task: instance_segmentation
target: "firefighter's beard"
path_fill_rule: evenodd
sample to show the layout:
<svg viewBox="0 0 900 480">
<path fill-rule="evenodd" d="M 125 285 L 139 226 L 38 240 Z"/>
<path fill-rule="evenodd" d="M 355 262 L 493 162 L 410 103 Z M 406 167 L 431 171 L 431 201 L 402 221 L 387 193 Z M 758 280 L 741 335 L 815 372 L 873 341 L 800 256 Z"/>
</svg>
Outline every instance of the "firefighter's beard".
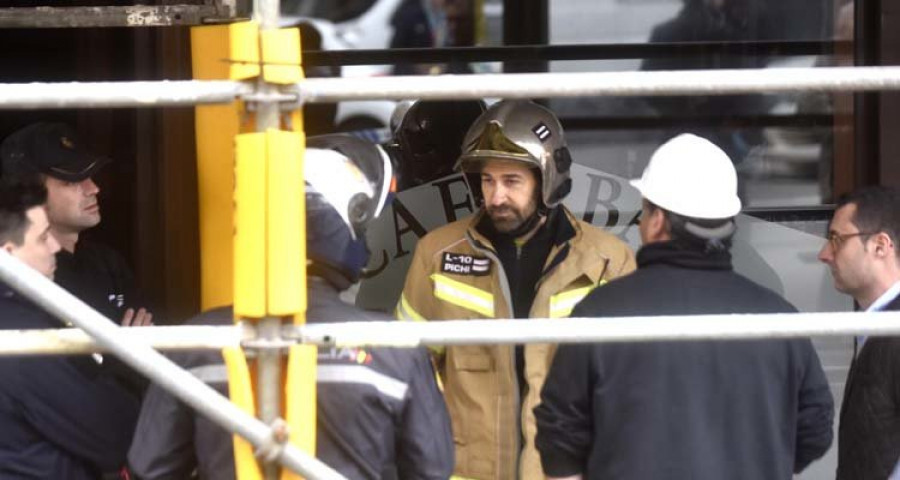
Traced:
<svg viewBox="0 0 900 480">
<path fill-rule="evenodd" d="M 517 208 L 513 205 L 507 204 L 486 207 L 486 213 L 490 218 L 494 228 L 497 232 L 515 237 L 521 236 L 531 231 L 538 222 L 539 218 L 535 202 L 531 202 L 523 208 Z"/>
</svg>

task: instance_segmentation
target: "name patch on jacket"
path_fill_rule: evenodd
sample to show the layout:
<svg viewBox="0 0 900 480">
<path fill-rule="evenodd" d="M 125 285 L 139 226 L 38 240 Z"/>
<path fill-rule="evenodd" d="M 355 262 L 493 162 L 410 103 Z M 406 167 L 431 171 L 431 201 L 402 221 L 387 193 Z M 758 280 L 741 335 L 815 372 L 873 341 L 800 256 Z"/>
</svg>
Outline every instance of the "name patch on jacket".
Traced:
<svg viewBox="0 0 900 480">
<path fill-rule="evenodd" d="M 441 272 L 462 275 L 483 276 L 489 274 L 490 268 L 491 260 L 487 258 L 463 254 L 459 254 L 448 252 L 443 253 Z"/>
</svg>

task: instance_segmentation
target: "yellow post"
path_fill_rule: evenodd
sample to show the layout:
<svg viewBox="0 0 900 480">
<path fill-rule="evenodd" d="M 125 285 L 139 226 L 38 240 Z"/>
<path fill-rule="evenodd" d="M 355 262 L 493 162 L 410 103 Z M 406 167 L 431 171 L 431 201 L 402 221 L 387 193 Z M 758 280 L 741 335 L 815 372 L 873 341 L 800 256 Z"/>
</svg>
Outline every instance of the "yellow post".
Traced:
<svg viewBox="0 0 900 480">
<path fill-rule="evenodd" d="M 200 106 L 195 108 L 195 121 L 197 148 L 201 267 L 201 306 L 202 310 L 233 304 L 233 209 L 235 138 L 238 133 L 253 130 L 253 118 L 245 109 L 243 103 L 238 101 L 230 105 Z M 227 25 L 192 27 L 191 35 L 193 78 L 207 80 L 224 79 L 241 80 L 260 76 L 258 38 L 259 26 L 251 21 Z"/>
<path fill-rule="evenodd" d="M 305 200 L 303 176 L 303 157 L 305 138 L 300 112 L 292 112 L 287 122 L 291 131 L 272 129 L 256 133 L 255 119 L 240 101 L 226 107 L 198 107 L 197 112 L 197 136 L 201 229 L 202 305 L 204 309 L 232 303 L 236 319 L 251 321 L 275 317 L 299 325 L 305 321 L 306 301 Z M 292 84 L 302 80 L 299 31 L 295 29 L 261 30 L 254 22 L 192 29 L 195 79 L 246 79 L 261 76 L 269 84 Z M 316 347 L 294 346 L 289 349 L 282 413 L 290 428 L 290 442 L 311 454 L 315 453 Z M 228 369 L 231 399 L 246 411 L 259 414 L 261 408 L 255 394 L 250 365 L 240 350 L 227 350 L 223 352 Z M 236 471 L 240 480 L 258 480 L 264 472 L 255 461 L 250 444 L 235 438 Z M 283 468 L 280 477 L 285 480 L 300 478 Z"/>
<path fill-rule="evenodd" d="M 229 394 L 231 401 L 248 414 L 256 416 L 256 410 L 252 386 L 253 382 L 247 360 L 242 349 L 235 347 L 229 347 L 222 350 L 227 370 L 229 386 Z M 235 468 L 235 472 L 237 480 L 262 480 L 262 472 L 255 458 L 253 446 L 239 435 L 233 435 L 233 441 Z"/>
<path fill-rule="evenodd" d="M 299 345 L 290 347 L 287 371 L 285 411 L 286 420 L 292 433 L 291 443 L 306 452 L 315 452 L 317 391 L 316 386 L 317 347 L 310 345 Z M 300 234 L 297 251 L 299 255 L 301 276 L 303 288 L 294 292 L 294 299 L 299 303 L 297 313 L 292 317 L 295 325 L 304 324 L 307 307 L 306 272 L 306 247 L 305 184 L 300 182 L 298 209 L 299 230 Z M 304 131 L 301 111 L 294 111 L 291 116 L 291 128 L 303 138 Z M 287 470 L 283 470 L 281 480 L 294 480 L 300 477 Z M 303 156 L 299 158 L 300 172 L 303 168 Z"/>
</svg>

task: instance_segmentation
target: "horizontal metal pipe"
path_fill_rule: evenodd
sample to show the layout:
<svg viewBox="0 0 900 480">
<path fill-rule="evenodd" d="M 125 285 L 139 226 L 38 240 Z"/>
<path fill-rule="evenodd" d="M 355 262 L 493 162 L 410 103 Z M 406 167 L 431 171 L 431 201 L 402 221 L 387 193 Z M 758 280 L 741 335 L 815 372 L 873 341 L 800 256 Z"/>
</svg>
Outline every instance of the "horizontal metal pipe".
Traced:
<svg viewBox="0 0 900 480">
<path fill-rule="evenodd" d="M 252 93 L 252 85 L 231 81 L 195 81 L 177 81 L 97 82 L 38 83 L 18 84 L 0 84 L 0 109 L 92 108 L 104 108 L 186 106 L 205 104 L 225 104 L 233 102 L 241 96 Z"/>
<path fill-rule="evenodd" d="M 246 413 L 208 386 L 136 338 L 120 335 L 122 329 L 41 274 L 17 260 L 0 248 L 0 280 L 14 289 L 51 314 L 80 328 L 90 335 L 104 348 L 112 352 L 132 367 L 199 412 L 224 428 L 245 438 L 257 448 L 269 447 L 274 433 L 270 427 Z M 334 479 L 344 478 L 324 464 L 287 443 L 279 452 L 277 460 L 292 470 L 309 478 Z"/>
<path fill-rule="evenodd" d="M 601 318 L 531 319 L 526 322 L 508 319 L 486 320 L 460 320 L 418 323 L 398 322 L 346 322 L 284 327 L 284 336 L 294 341 L 326 346 L 379 346 L 412 347 L 427 345 L 530 343 L 565 343 L 691 340 L 703 339 L 778 338 L 811 336 L 900 335 L 900 313 L 836 312 L 831 313 L 747 314 Z M 188 349 L 218 349 L 250 338 L 252 330 L 239 327 L 188 327 L 127 328 L 117 333 L 120 338 L 175 350 Z M 59 330 L 0 331 L 0 355 L 39 354 L 70 354 L 111 351 L 76 329 Z M 511 329 L 510 321 L 519 322 Z"/>
<path fill-rule="evenodd" d="M 190 350 L 211 349 L 216 350 L 231 346 L 240 346 L 243 340 L 250 340 L 254 334 L 254 329 L 248 325 L 234 326 L 155 326 L 151 328 L 128 328 L 118 332 L 119 336 L 141 342 L 158 350 Z M 0 355 L 86 354 L 91 353 L 105 353 L 109 350 L 100 345 L 81 329 L 66 328 L 60 329 L 26 330 L 12 330 L 0 331 Z"/>
<path fill-rule="evenodd" d="M 305 103 L 328 103 L 348 100 L 452 99 L 471 99 L 496 97 L 513 98 L 646 95 L 651 96 L 708 95 L 817 91 L 875 91 L 900 89 L 900 67 L 822 67 L 824 68 L 715 70 L 644 72 L 567 73 L 406 76 L 363 78 L 313 78 L 294 85 L 292 91 L 275 94 L 278 101 L 288 102 L 295 96 Z M 0 84 L 0 109 L 151 107 L 230 103 L 239 98 L 254 98 L 253 85 L 234 81 L 162 81 L 158 82 L 121 82 Z"/>
<path fill-rule="evenodd" d="M 296 85 L 302 102 L 323 103 L 347 100 L 455 99 L 506 98 L 546 98 L 592 96 L 629 96 L 724 95 L 733 94 L 817 91 L 871 91 L 900 89 L 900 67 L 824 67 L 820 68 L 776 68 L 764 69 L 581 73 L 492 74 L 474 75 L 404 76 L 361 78 L 316 78 L 308 79 Z"/>
<path fill-rule="evenodd" d="M 831 313 L 749 314 L 670 316 L 648 316 L 603 318 L 468 320 L 421 322 L 360 322 L 313 324 L 288 328 L 288 336 L 316 345 L 343 347 L 376 346 L 407 347 L 435 345 L 626 342 L 647 341 L 724 340 L 822 336 L 879 335 L 900 335 L 900 312 L 864 313 L 860 311 Z"/>
</svg>

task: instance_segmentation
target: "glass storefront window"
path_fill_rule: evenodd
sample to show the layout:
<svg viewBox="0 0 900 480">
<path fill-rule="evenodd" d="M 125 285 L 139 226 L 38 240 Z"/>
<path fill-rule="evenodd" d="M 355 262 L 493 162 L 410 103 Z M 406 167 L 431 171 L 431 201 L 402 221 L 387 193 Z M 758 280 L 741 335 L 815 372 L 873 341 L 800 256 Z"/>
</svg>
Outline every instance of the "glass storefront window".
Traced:
<svg viewBox="0 0 900 480">
<path fill-rule="evenodd" d="M 610 151 L 608 155 L 575 155 L 575 161 L 606 171 L 622 171 L 622 158 L 644 159 L 658 145 L 677 132 L 690 131 L 708 137 L 730 154 L 740 174 L 744 204 L 749 207 L 786 207 L 815 205 L 832 202 L 836 159 L 844 163 L 852 161 L 852 95 L 811 93 L 796 95 L 744 95 L 738 96 L 556 99 L 548 101 L 568 125 L 574 152 Z M 550 43 L 557 45 L 590 44 L 629 46 L 660 45 L 658 49 L 642 49 L 642 55 L 624 59 L 550 62 L 552 72 L 772 68 L 853 65 L 853 2 L 836 0 L 550 0 Z M 684 53 L 660 54 L 672 51 L 672 44 L 693 44 L 707 41 L 708 47 L 685 49 Z M 799 46 L 817 51 L 818 55 L 784 55 L 784 51 Z M 726 53 L 717 48 L 724 44 L 739 44 Z M 630 166 L 632 175 L 638 175 L 644 165 Z M 592 118 L 605 126 L 589 127 Z M 618 118 L 625 127 L 614 125 Z"/>
</svg>

